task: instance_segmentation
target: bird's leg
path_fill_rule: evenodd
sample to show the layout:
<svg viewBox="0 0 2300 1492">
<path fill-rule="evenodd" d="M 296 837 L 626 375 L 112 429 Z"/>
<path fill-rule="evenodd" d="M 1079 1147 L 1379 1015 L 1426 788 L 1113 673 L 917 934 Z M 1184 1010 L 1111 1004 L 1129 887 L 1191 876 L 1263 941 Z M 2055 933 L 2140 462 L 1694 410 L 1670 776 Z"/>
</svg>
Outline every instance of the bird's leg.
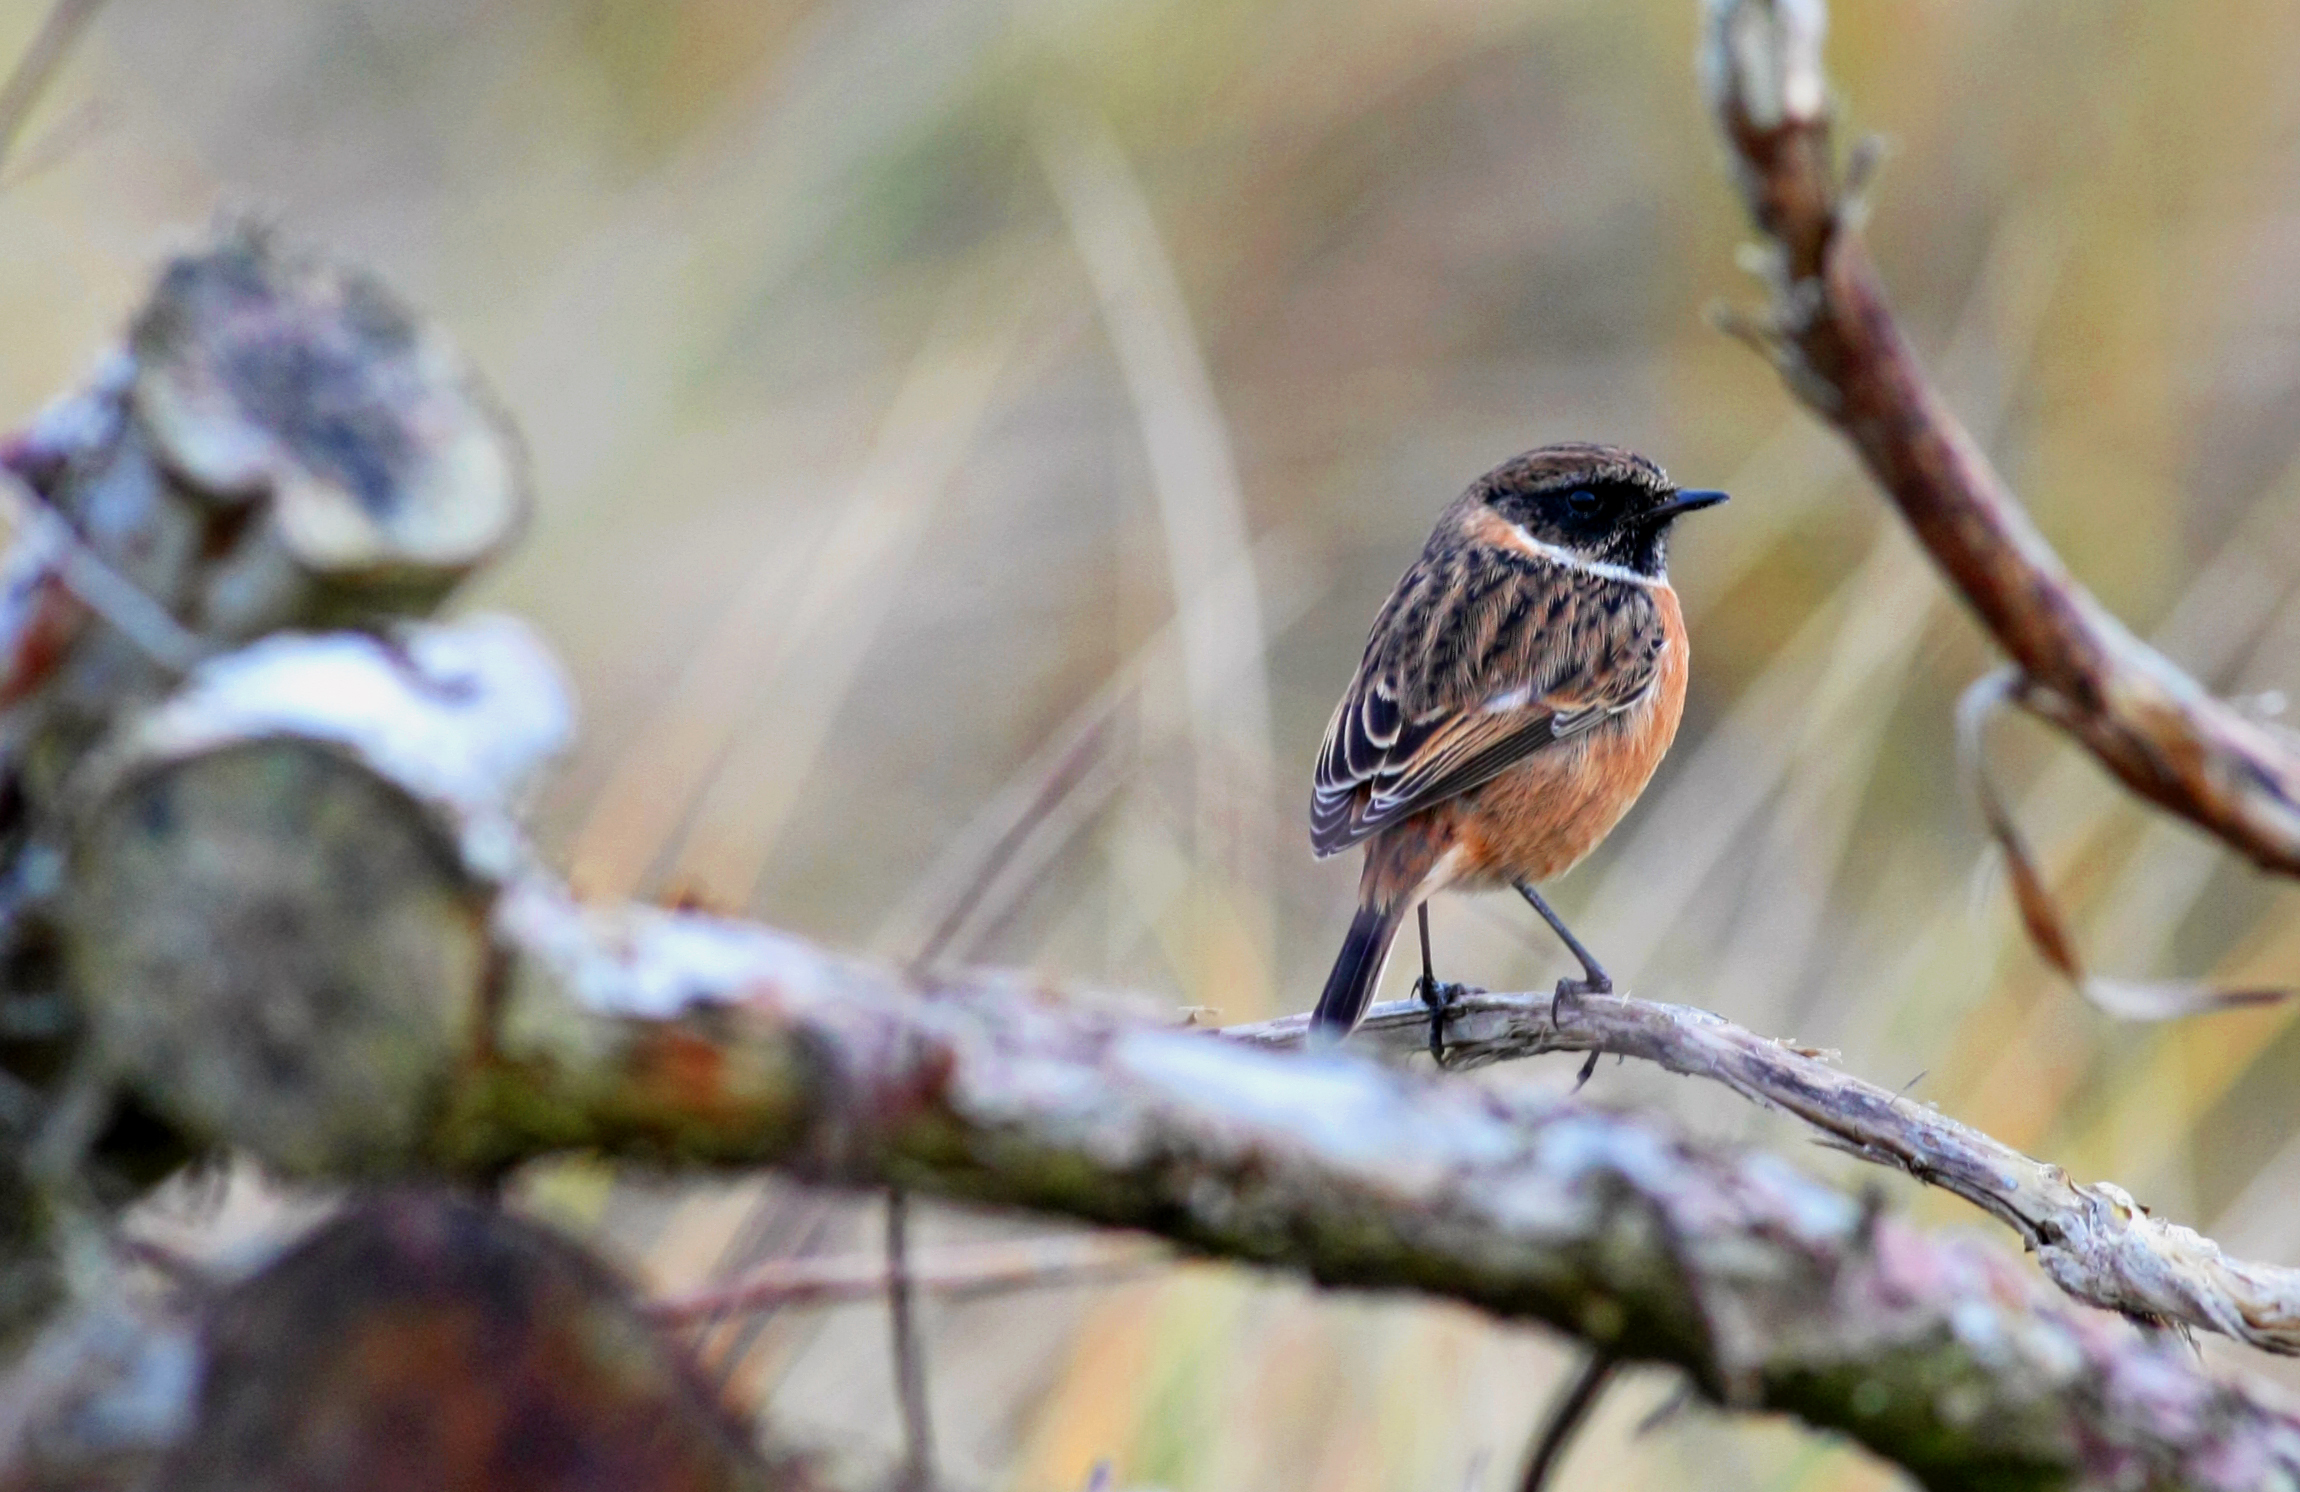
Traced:
<svg viewBox="0 0 2300 1492">
<path fill-rule="evenodd" d="M 1517 882 L 1514 887 L 1534 908 L 1582 966 L 1583 978 L 1561 978 L 1553 993 L 1551 1020 L 1554 1028 L 1561 1003 L 1567 998 L 1588 994 L 1609 994 L 1613 987 L 1610 977 L 1589 951 L 1575 936 L 1529 882 Z"/>
<path fill-rule="evenodd" d="M 1454 1002 L 1470 991 L 1464 986 L 1453 983 L 1442 983 L 1436 980 L 1432 963 L 1427 904 L 1425 900 L 1417 908 L 1422 964 L 1421 976 L 1415 989 L 1430 1011 L 1429 1051 L 1440 1068 L 1447 1064 L 1444 1037 L 1446 1019 Z"/>
</svg>

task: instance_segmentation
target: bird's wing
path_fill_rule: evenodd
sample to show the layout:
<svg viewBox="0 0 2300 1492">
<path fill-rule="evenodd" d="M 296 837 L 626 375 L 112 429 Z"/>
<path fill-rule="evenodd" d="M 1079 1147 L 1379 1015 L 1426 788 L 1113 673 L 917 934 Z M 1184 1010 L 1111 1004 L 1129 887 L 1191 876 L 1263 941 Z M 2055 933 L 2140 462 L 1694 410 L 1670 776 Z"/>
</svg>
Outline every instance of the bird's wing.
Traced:
<svg viewBox="0 0 2300 1492">
<path fill-rule="evenodd" d="M 1482 785 L 1536 752 L 1564 743 L 1641 702 L 1653 686 L 1665 640 L 1657 604 L 1648 588 L 1531 559 L 1485 551 L 1426 554 L 1406 575 L 1377 621 L 1359 669 L 1329 725 L 1317 766 L 1311 818 L 1313 848 L 1321 858 L 1341 851 L 1399 819 Z"/>
</svg>

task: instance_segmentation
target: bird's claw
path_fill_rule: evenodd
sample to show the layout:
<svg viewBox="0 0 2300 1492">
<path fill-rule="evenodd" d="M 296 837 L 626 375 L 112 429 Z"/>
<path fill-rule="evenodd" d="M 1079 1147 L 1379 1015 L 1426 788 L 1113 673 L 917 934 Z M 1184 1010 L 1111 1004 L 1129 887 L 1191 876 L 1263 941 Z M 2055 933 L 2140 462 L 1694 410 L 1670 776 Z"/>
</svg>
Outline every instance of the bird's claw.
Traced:
<svg viewBox="0 0 2300 1492">
<path fill-rule="evenodd" d="M 1415 993 L 1430 1010 L 1429 1052 L 1440 1068 L 1446 1066 L 1445 1025 L 1453 1006 L 1463 997 L 1484 992 L 1462 984 L 1425 978 L 1415 980 Z"/>
<path fill-rule="evenodd" d="M 1554 988 L 1550 1012 L 1550 1022 L 1553 1030 L 1558 1027 L 1560 1012 L 1563 1007 L 1585 995 L 1607 995 L 1612 993 L 1612 983 L 1609 977 L 1600 974 L 1587 978 L 1562 977 Z"/>
</svg>

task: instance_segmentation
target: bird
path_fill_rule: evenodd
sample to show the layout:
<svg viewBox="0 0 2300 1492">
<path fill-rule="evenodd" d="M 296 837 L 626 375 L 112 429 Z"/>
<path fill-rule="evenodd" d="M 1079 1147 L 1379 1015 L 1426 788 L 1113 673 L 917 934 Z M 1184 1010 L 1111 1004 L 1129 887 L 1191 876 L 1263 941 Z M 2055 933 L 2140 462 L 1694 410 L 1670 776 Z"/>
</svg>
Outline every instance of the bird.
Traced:
<svg viewBox="0 0 2300 1492">
<path fill-rule="evenodd" d="M 1437 892 L 1514 888 L 1546 922 L 1583 971 L 1558 983 L 1552 1002 L 1612 991 L 1611 977 L 1538 892 L 1537 884 L 1564 874 L 1601 842 L 1640 796 L 1677 733 L 1691 662 L 1684 618 L 1665 563 L 1675 521 L 1728 499 L 1723 491 L 1678 489 L 1655 463 L 1615 445 L 1564 442 L 1533 449 L 1484 474 L 1450 505 L 1376 617 L 1355 675 L 1333 714 L 1317 760 L 1310 818 L 1312 848 L 1319 860 L 1365 845 L 1356 913 L 1309 1022 L 1313 1044 L 1333 1044 L 1361 1021 L 1407 914 L 1418 916 L 1423 970 L 1416 988 L 1431 1010 L 1430 1049 L 1442 1065 L 1445 1010 L 1465 987 L 1438 983 L 1431 965 L 1427 901 Z"/>
</svg>

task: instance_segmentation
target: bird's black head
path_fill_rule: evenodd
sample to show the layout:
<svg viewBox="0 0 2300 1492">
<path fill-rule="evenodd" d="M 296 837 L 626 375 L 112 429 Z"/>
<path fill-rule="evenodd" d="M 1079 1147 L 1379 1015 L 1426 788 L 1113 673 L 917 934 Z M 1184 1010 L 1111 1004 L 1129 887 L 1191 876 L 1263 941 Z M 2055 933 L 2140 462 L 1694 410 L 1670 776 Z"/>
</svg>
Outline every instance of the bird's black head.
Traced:
<svg viewBox="0 0 2300 1492">
<path fill-rule="evenodd" d="M 1679 490 L 1652 462 L 1620 448 L 1589 443 L 1546 446 L 1516 458 L 1482 477 L 1475 489 L 1485 505 L 1533 539 L 1586 559 L 1657 578 L 1664 576 L 1669 527 L 1683 514 L 1725 501 L 1723 492 Z"/>
</svg>

